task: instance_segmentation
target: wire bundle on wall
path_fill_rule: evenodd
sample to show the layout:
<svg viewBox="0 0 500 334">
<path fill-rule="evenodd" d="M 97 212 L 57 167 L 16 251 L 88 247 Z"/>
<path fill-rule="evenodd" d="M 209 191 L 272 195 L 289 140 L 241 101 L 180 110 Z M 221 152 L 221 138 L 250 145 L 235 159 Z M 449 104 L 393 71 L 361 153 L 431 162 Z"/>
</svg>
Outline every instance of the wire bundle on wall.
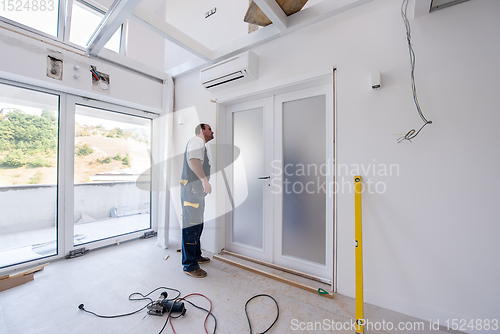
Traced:
<svg viewBox="0 0 500 334">
<path fill-rule="evenodd" d="M 416 58 L 411 42 L 411 29 L 409 21 L 407 17 L 407 12 L 408 4 L 409 0 L 403 0 L 401 9 L 401 13 L 406 29 L 407 40 L 408 44 L 410 57 L 411 67 L 411 80 L 413 96 L 414 101 L 419 115 L 424 123 L 421 128 L 417 131 L 414 129 L 411 130 L 402 137 L 398 138 L 398 144 L 404 140 L 412 141 L 411 139 L 415 138 L 425 126 L 432 123 L 432 121 L 426 119 L 421 110 L 418 100 L 417 96 L 415 80 L 414 76 L 415 68 L 415 62 Z"/>
</svg>

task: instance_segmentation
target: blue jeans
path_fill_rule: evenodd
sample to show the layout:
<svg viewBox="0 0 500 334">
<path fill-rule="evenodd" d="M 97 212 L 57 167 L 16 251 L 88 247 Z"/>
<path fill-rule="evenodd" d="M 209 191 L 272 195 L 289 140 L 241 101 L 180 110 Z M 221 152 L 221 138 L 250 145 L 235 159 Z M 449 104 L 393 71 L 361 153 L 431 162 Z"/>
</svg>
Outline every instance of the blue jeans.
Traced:
<svg viewBox="0 0 500 334">
<path fill-rule="evenodd" d="M 182 260 L 183 270 L 189 272 L 195 270 L 199 267 L 198 261 L 201 257 L 201 251 L 200 240 L 201 234 L 203 230 L 203 223 L 199 224 L 188 227 L 182 229 Z"/>
</svg>

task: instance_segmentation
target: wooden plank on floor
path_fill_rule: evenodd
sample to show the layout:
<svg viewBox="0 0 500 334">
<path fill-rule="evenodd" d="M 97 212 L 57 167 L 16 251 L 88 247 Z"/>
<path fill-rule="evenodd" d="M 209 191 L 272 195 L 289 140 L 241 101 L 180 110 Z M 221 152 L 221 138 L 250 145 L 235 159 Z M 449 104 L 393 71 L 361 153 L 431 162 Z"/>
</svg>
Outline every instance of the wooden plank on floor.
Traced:
<svg viewBox="0 0 500 334">
<path fill-rule="evenodd" d="M 46 266 L 50 264 L 51 263 L 46 263 L 39 266 L 26 270 L 14 275 L 12 275 L 8 278 L 11 278 L 28 275 L 33 273 L 38 272 L 44 269 L 45 267 Z"/>
<path fill-rule="evenodd" d="M 225 263 L 236 266 L 241 268 L 255 273 L 281 282 L 298 288 L 319 295 L 323 296 L 330 299 L 334 298 L 333 294 L 323 290 L 325 293 L 320 295 L 318 287 L 316 288 L 284 278 L 280 276 L 263 271 L 231 260 L 225 258 L 217 255 L 213 255 L 213 258 Z"/>
<path fill-rule="evenodd" d="M 12 276 L 6 279 L 4 279 L 0 280 L 0 291 L 2 291 L 21 285 L 34 279 L 34 275 L 33 273 L 25 275 L 14 277 Z"/>
<path fill-rule="evenodd" d="M 222 253 L 242 259 L 251 262 L 265 266 L 295 275 L 311 280 L 326 284 L 331 285 L 331 280 L 326 279 L 291 269 L 271 263 L 259 260 L 246 256 L 223 249 Z"/>
</svg>

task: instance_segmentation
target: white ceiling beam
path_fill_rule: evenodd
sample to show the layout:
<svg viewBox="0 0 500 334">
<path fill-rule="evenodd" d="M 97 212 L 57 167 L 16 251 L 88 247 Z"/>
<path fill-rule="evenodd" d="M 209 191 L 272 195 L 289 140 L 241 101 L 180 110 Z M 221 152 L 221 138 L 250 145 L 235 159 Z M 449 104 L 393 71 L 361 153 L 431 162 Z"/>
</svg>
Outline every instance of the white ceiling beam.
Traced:
<svg viewBox="0 0 500 334">
<path fill-rule="evenodd" d="M 141 6 L 138 6 L 133 12 L 131 18 L 152 31 L 156 33 L 175 44 L 197 56 L 207 61 L 212 60 L 212 50 L 211 50 L 188 35 Z"/>
<path fill-rule="evenodd" d="M 203 60 L 199 58 L 196 58 L 174 67 L 166 71 L 166 74 L 170 75 L 171 77 L 175 77 L 179 75 L 187 72 L 192 70 L 196 68 L 200 68 L 208 66 L 206 61 Z"/>
<path fill-rule="evenodd" d="M 338 15 L 349 10 L 367 3 L 374 0 L 325 0 L 315 5 L 307 8 L 294 14 L 289 17 L 289 24 L 287 33 L 291 32 L 321 21 L 330 17 Z"/>
<path fill-rule="evenodd" d="M 288 18 L 276 1 L 277 0 L 253 0 L 255 3 L 273 23 L 280 31 L 285 31 L 288 27 Z"/>
<path fill-rule="evenodd" d="M 131 13 L 139 4 L 143 0 L 116 0 L 109 9 L 98 27 L 94 32 L 94 33 L 87 44 L 87 51 L 90 55 L 95 56 L 101 51 L 109 40 L 126 19 L 128 18 Z"/>
<path fill-rule="evenodd" d="M 374 0 L 325 0 L 315 5 L 302 10 L 288 17 L 288 29 L 281 32 L 275 25 L 269 25 L 247 35 L 233 42 L 213 50 L 213 60 L 202 65 L 191 62 L 187 62 L 175 68 L 176 70 L 175 74 L 171 74 L 171 70 L 165 71 L 174 77 L 208 66 L 213 63 L 217 62 L 243 52 L 281 36 L 283 36 L 323 20 L 342 13 L 359 6 Z"/>
</svg>

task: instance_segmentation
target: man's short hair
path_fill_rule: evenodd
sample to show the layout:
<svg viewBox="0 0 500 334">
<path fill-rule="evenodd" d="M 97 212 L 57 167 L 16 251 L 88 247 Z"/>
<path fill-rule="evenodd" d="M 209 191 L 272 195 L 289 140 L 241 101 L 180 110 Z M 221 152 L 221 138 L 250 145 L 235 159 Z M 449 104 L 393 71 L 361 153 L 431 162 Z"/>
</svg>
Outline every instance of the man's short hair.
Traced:
<svg viewBox="0 0 500 334">
<path fill-rule="evenodd" d="M 195 135 L 199 135 L 201 131 L 201 129 L 205 130 L 206 126 L 209 126 L 206 124 L 202 123 L 198 125 L 197 125 L 195 129 Z"/>
</svg>

